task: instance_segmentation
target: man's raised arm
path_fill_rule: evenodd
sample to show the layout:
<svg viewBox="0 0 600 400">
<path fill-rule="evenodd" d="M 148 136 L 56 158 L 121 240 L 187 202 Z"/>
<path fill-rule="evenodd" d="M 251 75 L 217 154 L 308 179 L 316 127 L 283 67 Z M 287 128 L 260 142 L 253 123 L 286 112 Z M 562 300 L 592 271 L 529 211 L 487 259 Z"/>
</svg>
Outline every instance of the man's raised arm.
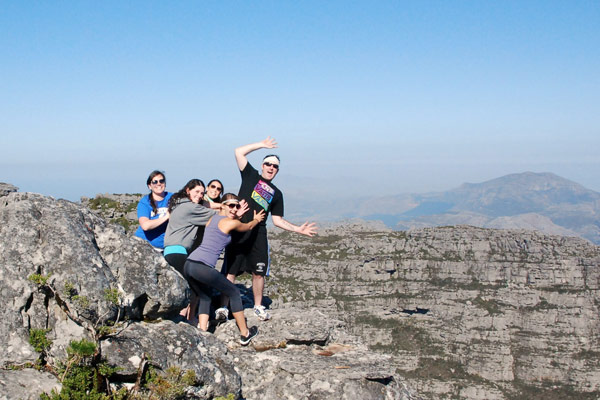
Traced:
<svg viewBox="0 0 600 400">
<path fill-rule="evenodd" d="M 277 143 L 274 139 L 269 136 L 265 140 L 258 142 L 245 145 L 239 147 L 235 149 L 235 156 L 238 167 L 241 172 L 247 166 L 248 161 L 246 156 L 250 153 L 256 150 L 263 148 L 278 148 Z"/>
</svg>

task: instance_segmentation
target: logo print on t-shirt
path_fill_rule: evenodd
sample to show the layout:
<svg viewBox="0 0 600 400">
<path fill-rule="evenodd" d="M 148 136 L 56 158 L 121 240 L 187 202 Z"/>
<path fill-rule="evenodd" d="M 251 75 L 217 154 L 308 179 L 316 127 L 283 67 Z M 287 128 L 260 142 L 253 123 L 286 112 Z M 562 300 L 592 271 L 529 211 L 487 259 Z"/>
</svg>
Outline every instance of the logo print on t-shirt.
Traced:
<svg viewBox="0 0 600 400">
<path fill-rule="evenodd" d="M 267 211 L 275 193 L 275 190 L 265 182 L 260 179 L 254 188 L 254 189 L 250 197 L 255 201 L 266 211 Z"/>
<path fill-rule="evenodd" d="M 159 218 L 167 214 L 168 208 L 169 207 L 159 207 L 161 208 L 157 208 L 157 213 L 156 213 L 153 211 L 151 211 L 151 219 L 155 218 L 153 217 Z"/>
</svg>

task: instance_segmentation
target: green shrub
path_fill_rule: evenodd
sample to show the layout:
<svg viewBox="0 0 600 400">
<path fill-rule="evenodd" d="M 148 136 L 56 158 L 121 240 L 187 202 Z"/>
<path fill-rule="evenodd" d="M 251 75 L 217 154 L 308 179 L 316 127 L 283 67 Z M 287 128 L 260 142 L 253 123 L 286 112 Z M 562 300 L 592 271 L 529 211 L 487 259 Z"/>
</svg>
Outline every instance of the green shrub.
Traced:
<svg viewBox="0 0 600 400">
<path fill-rule="evenodd" d="M 190 370 L 184 371 L 177 367 L 169 367 L 164 374 L 159 374 L 153 369 L 149 369 L 149 377 L 146 386 L 150 391 L 149 397 L 168 400 L 180 398 L 185 395 L 186 388 L 197 384 L 197 379 L 194 371 Z"/>
<path fill-rule="evenodd" d="M 114 289 L 105 289 L 104 292 L 104 299 L 109 302 L 117 306 L 121 305 L 120 304 L 120 296 L 117 288 Z"/>
<path fill-rule="evenodd" d="M 29 343 L 32 345 L 36 352 L 40 353 L 44 353 L 51 345 L 52 341 L 47 338 L 47 333 L 50 332 L 50 329 L 31 329 L 29 333 Z"/>
<path fill-rule="evenodd" d="M 38 285 L 39 286 L 44 286 L 46 285 L 49 278 L 50 278 L 51 274 L 49 273 L 48 275 L 38 274 L 32 274 L 28 276 L 28 280 Z"/>
<path fill-rule="evenodd" d="M 94 210 L 101 209 L 103 210 L 108 209 L 118 209 L 120 208 L 120 204 L 116 201 L 105 197 L 97 197 L 95 198 L 90 200 L 89 203 L 89 207 Z"/>
<path fill-rule="evenodd" d="M 78 341 L 71 341 L 67 349 L 67 354 L 71 357 L 83 358 L 92 356 L 95 354 L 97 347 L 96 343 L 89 341 L 85 339 L 82 339 Z"/>
</svg>

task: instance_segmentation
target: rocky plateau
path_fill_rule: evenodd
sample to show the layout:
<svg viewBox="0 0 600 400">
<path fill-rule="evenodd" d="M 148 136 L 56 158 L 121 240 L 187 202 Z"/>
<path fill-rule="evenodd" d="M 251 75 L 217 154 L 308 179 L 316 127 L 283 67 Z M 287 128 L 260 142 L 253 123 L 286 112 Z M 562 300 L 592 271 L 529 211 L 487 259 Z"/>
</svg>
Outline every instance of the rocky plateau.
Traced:
<svg viewBox="0 0 600 400">
<path fill-rule="evenodd" d="M 360 337 L 349 332 L 344 321 L 315 309 L 310 310 L 292 307 L 273 311 L 273 321 L 260 322 L 247 310 L 248 322 L 259 326 L 260 334 L 247 348 L 239 344 L 239 334 L 232 320 L 213 328 L 214 333 L 202 332 L 180 319 L 179 312 L 189 300 L 188 284 L 149 244 L 126 233 L 122 226 L 108 222 L 85 206 L 32 193 L 21 193 L 12 185 L 0 184 L 0 292 L 4 306 L 1 311 L 0 399 L 38 399 L 42 393 L 65 391 L 67 372 L 76 368 L 72 361 L 79 343 L 94 343 L 94 351 L 84 366 L 94 365 L 99 378 L 95 382 L 104 392 L 140 398 L 241 399 L 416 399 L 416 392 L 410 390 L 394 369 L 391 356 L 371 350 Z M 150 372 L 165 376 L 174 369 L 192 377 L 178 394 L 164 394 L 146 385 Z M 87 398 L 93 395 L 89 388 Z"/>
<path fill-rule="evenodd" d="M 238 345 L 236 325 L 231 321 L 216 327 L 213 333 L 203 333 L 178 319 L 177 312 L 187 302 L 186 282 L 157 253 L 119 226 L 129 206 L 115 194 L 110 205 L 98 195 L 94 211 L 78 204 L 18 191 L 11 185 L 0 185 L 0 268 L 3 299 L 8 306 L 3 311 L 4 347 L 0 386 L 27 399 L 61 384 L 54 374 L 30 368 L 16 368 L 41 359 L 28 342 L 28 333 L 35 327 L 48 329 L 53 342 L 47 356 L 50 367 L 64 356 L 68 341 L 84 337 L 94 339 L 94 326 L 121 313 L 125 321 L 120 330 L 98 339 L 101 358 L 124 368 L 112 378 L 112 386 L 134 385 L 141 365 L 148 359 L 162 372 L 172 365 L 195 372 L 197 381 L 185 391 L 188 398 L 215 398 L 228 395 L 249 399 L 568 399 L 600 399 L 600 323 L 599 319 L 600 247 L 582 238 L 558 236 L 522 229 L 488 229 L 462 225 L 394 231 L 380 224 L 359 222 L 323 225 L 317 237 L 308 238 L 277 230 L 270 231 L 273 269 L 265 290 L 273 320 L 260 323 L 248 309 L 247 320 L 260 327 L 260 334 L 249 349 Z M 41 289 L 26 278 L 32 273 L 49 274 L 51 291 Z M 105 302 L 102 291 L 117 288 L 123 300 L 118 308 Z M 251 307 L 250 281 L 246 276 L 239 283 L 247 307 Z M 34 375 L 39 384 L 24 388 L 20 382 Z M 66 284 L 75 286 L 77 295 L 62 293 Z M 86 296 L 90 302 L 85 308 L 75 296 Z"/>
</svg>

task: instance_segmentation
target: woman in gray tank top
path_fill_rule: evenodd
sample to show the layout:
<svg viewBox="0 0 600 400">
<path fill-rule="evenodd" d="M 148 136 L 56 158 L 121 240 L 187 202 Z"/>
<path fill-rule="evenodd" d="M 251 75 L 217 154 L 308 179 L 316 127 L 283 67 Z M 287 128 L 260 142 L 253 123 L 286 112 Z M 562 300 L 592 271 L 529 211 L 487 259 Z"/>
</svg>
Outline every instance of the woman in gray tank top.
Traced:
<svg viewBox="0 0 600 400">
<path fill-rule="evenodd" d="M 199 298 L 199 319 L 198 328 L 205 331 L 208 329 L 208 323 L 212 288 L 216 289 L 229 298 L 231 310 L 241 335 L 240 341 L 241 345 L 247 345 L 253 337 L 258 334 L 258 329 L 254 326 L 248 329 L 244 315 L 241 297 L 239 289 L 215 268 L 219 256 L 224 248 L 231 242 L 231 231 L 245 232 L 250 230 L 264 220 L 266 214 L 262 210 L 258 213 L 254 210 L 254 217 L 249 223 L 242 223 L 236 213 L 240 208 L 240 201 L 238 197 L 228 192 L 222 199 L 223 206 L 218 214 L 210 219 L 207 223 L 201 245 L 190 254 L 184 266 L 184 275 L 193 291 Z"/>
</svg>

